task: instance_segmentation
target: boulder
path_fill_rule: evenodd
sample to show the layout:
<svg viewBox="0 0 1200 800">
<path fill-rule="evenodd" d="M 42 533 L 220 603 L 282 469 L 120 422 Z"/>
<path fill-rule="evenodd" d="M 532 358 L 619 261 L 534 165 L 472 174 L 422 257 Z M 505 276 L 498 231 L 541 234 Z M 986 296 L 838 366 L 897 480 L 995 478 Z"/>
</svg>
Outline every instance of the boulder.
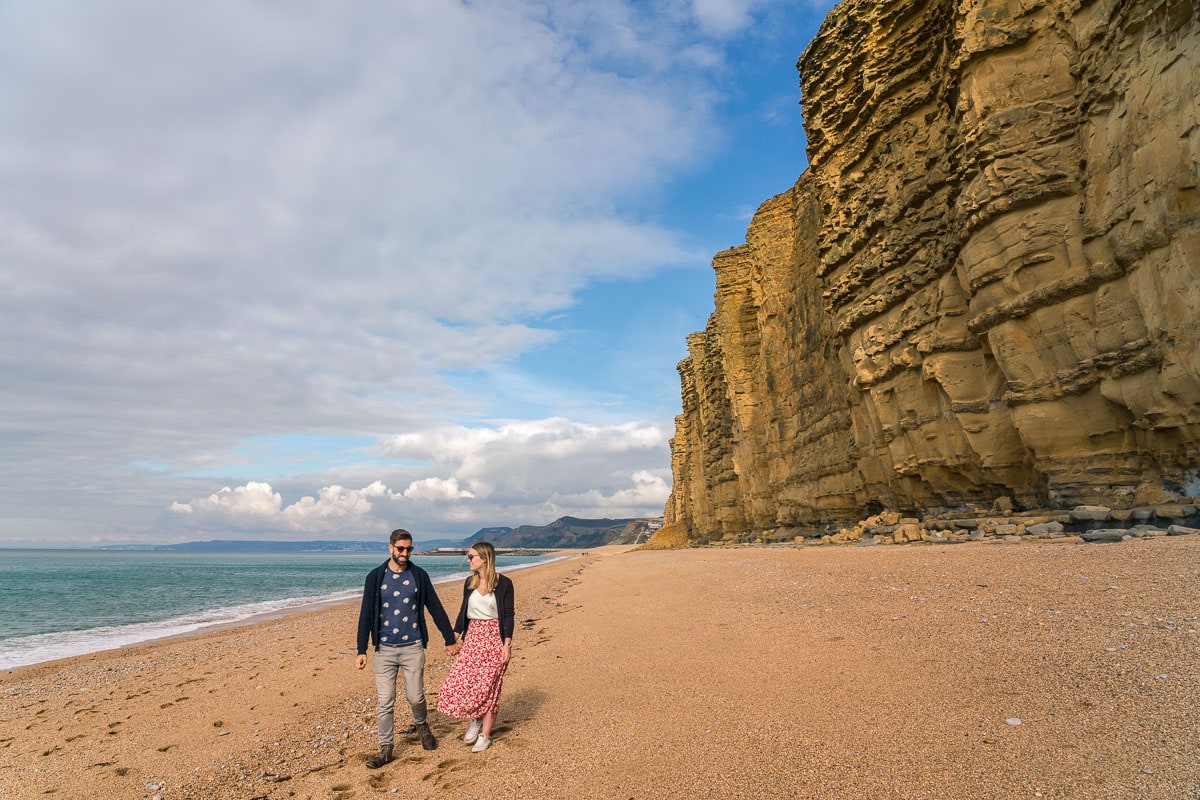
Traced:
<svg viewBox="0 0 1200 800">
<path fill-rule="evenodd" d="M 1076 522 L 1093 521 L 1109 521 L 1111 518 L 1111 509 L 1101 506 L 1079 506 L 1070 510 L 1070 516 L 1072 520 Z"/>
<path fill-rule="evenodd" d="M 1079 534 L 1080 539 L 1085 542 L 1092 543 L 1111 543 L 1120 542 L 1128 537 L 1128 532 L 1120 529 L 1096 529 Z"/>
</svg>

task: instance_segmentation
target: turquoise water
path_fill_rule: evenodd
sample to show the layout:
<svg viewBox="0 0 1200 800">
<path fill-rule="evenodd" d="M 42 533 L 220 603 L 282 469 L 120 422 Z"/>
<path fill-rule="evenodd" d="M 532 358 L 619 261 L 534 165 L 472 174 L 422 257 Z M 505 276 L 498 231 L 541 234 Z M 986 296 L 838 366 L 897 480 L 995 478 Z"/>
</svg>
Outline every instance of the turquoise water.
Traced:
<svg viewBox="0 0 1200 800">
<path fill-rule="evenodd" d="M 386 560 L 386 548 L 380 554 L 344 553 L 207 553 L 65 550 L 0 550 L 0 670 L 142 642 L 318 604 L 359 599 L 367 571 Z M 463 556 L 425 556 L 414 557 L 414 562 L 428 571 L 435 583 L 461 579 L 469 573 Z M 500 556 L 496 563 L 501 572 L 550 560 L 546 557 Z"/>
</svg>

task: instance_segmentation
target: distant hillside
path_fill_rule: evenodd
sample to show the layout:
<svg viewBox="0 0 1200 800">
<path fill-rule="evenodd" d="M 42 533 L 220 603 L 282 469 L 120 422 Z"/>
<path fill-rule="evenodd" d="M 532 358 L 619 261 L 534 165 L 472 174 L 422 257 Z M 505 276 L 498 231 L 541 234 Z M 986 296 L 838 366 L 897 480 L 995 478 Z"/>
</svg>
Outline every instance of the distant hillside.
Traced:
<svg viewBox="0 0 1200 800">
<path fill-rule="evenodd" d="M 500 537 L 513 530 L 511 527 L 487 527 L 479 530 L 469 538 L 462 540 L 461 545 L 468 548 L 472 542 L 481 541 L 495 542 Z"/>
<path fill-rule="evenodd" d="M 487 528 L 481 530 L 465 544 L 482 539 L 489 541 L 495 546 L 505 548 L 534 548 L 541 549 L 588 548 L 611 544 L 631 544 L 645 541 L 662 523 L 661 518 L 593 519 L 584 519 L 567 516 L 543 526 L 525 525 L 514 528 Z"/>
<path fill-rule="evenodd" d="M 386 537 L 373 541 L 347 541 L 325 540 L 303 541 L 235 540 L 214 540 L 158 545 L 115 545 L 98 548 L 104 550 L 120 550 L 198 552 L 265 553 L 338 552 L 353 553 L 376 553 L 386 556 L 387 548 Z M 456 547 L 460 541 L 452 539 L 439 539 L 423 540 L 417 539 L 418 552 L 428 551 L 441 547 Z"/>
<path fill-rule="evenodd" d="M 483 539 L 502 549 L 545 549 L 588 548 L 611 544 L 634 544 L 646 541 L 662 524 L 662 518 L 594 519 L 563 517 L 544 526 L 524 525 L 517 528 L 498 526 L 481 528 L 469 537 L 462 539 L 424 539 L 417 535 L 416 542 L 419 553 L 428 553 L 439 548 L 464 548 Z M 375 553 L 386 556 L 386 536 L 374 541 L 328 540 L 300 541 L 245 540 L 214 540 L 167 544 L 112 545 L 98 548 L 103 550 L 250 553 L 299 553 L 312 552 Z"/>
</svg>

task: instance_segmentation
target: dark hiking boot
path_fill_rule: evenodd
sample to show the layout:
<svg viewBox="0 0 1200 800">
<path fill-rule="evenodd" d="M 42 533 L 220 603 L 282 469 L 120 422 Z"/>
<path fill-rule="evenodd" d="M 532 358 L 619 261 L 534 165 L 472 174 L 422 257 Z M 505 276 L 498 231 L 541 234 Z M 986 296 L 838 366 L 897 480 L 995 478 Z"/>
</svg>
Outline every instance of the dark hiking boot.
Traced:
<svg viewBox="0 0 1200 800">
<path fill-rule="evenodd" d="M 419 723 L 415 725 L 415 733 L 420 736 L 421 743 L 424 750 L 429 751 L 433 750 L 437 748 L 437 741 L 427 723 Z"/>
<path fill-rule="evenodd" d="M 381 746 L 379 753 L 366 761 L 366 766 L 371 769 L 376 769 L 394 760 L 393 746 L 390 745 L 386 746 Z"/>
</svg>

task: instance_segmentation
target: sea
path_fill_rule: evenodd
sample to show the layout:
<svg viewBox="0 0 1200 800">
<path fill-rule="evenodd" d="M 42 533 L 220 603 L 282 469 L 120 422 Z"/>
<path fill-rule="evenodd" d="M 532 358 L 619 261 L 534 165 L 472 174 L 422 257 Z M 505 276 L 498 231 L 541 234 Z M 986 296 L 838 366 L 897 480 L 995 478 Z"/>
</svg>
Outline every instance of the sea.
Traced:
<svg viewBox="0 0 1200 800">
<path fill-rule="evenodd" d="M 365 573 L 388 558 L 385 547 L 378 553 L 303 552 L 299 553 L 210 553 L 159 551 L 0 549 L 0 671 L 149 641 L 361 598 Z M 428 571 L 434 583 L 463 580 L 469 573 L 464 555 L 418 555 L 412 561 Z M 497 571 L 507 572 L 555 559 L 547 556 L 497 556 Z"/>
</svg>

